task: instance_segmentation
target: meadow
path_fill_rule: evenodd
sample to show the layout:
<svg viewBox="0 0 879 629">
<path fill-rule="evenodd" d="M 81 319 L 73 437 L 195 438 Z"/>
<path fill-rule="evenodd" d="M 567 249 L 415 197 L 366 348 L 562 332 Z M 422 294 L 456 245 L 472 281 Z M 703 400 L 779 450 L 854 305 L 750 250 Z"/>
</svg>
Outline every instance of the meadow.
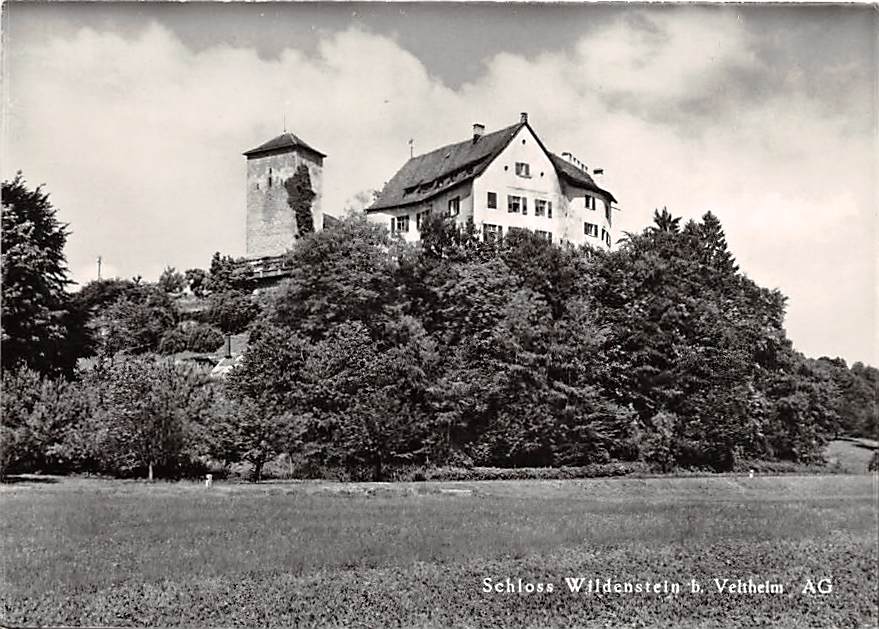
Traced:
<svg viewBox="0 0 879 629">
<path fill-rule="evenodd" d="M 343 484 L 317 481 L 246 484 L 149 483 L 65 478 L 0 486 L 1 623 L 29 625 L 174 626 L 637 627 L 860 627 L 877 625 L 877 479 L 876 475 L 769 476 L 725 476 L 677 478 Z M 700 582 L 703 592 L 574 594 L 565 587 L 565 577 L 610 578 L 615 581 Z M 782 594 L 719 593 L 714 578 L 783 584 Z M 554 592 L 484 592 L 485 578 L 495 582 L 554 583 Z M 832 593 L 802 593 L 806 581 L 831 578 Z"/>
</svg>

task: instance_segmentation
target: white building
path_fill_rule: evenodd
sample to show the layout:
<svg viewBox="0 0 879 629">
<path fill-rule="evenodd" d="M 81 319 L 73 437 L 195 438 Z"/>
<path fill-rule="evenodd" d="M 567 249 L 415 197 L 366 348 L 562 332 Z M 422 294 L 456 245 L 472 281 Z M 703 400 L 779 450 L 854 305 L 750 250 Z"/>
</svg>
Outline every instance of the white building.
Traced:
<svg viewBox="0 0 879 629">
<path fill-rule="evenodd" d="M 442 211 L 462 224 L 471 219 L 486 240 L 496 239 L 516 228 L 530 229 L 554 242 L 571 242 L 609 249 L 613 240 L 612 204 L 617 202 L 610 192 L 598 186 L 585 165 L 567 152 L 561 157 L 548 151 L 529 124 L 527 114 L 522 113 L 520 123 L 486 134 L 482 125 L 475 124 L 470 139 L 411 158 L 384 187 L 375 203 L 366 210 L 370 220 L 381 222 L 409 241 L 418 241 L 422 217 L 432 211 Z"/>
</svg>

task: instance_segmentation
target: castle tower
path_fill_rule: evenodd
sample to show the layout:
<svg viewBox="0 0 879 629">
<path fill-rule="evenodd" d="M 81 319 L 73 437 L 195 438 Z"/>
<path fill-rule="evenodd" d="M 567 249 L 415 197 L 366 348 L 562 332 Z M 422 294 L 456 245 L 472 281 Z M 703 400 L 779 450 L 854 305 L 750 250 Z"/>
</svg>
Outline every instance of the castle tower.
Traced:
<svg viewBox="0 0 879 629">
<path fill-rule="evenodd" d="M 285 133 L 243 154 L 247 159 L 247 184 L 246 255 L 252 258 L 282 254 L 291 248 L 298 234 L 295 215 L 288 203 L 288 193 L 285 184 L 303 163 L 308 169 L 312 188 L 315 194 L 312 206 L 312 212 L 315 230 L 321 229 L 323 221 L 321 205 L 322 197 L 322 166 L 324 154 L 311 147 L 294 134 Z"/>
</svg>

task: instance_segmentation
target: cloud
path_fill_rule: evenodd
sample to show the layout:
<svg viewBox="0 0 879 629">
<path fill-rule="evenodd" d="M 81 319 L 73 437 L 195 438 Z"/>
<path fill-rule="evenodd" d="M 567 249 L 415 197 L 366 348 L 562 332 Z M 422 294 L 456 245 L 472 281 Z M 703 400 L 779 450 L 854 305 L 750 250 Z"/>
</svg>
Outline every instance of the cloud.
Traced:
<svg viewBox="0 0 879 629">
<path fill-rule="evenodd" d="M 851 111 L 831 108 L 797 81 L 748 84 L 777 74 L 753 51 L 764 46 L 731 12 L 701 9 L 627 13 L 605 28 L 595 29 L 570 46 L 529 58 L 506 52 L 484 59 L 484 74 L 454 90 L 430 74 L 424 63 L 389 38 L 353 29 L 326 35 L 311 56 L 299 51 L 294 40 L 278 58 L 261 59 L 253 49 L 225 45 L 192 50 L 155 22 L 130 38 L 83 28 L 73 37 L 12 50 L 9 57 L 7 168 L 21 169 L 32 183 L 44 182 L 73 232 L 68 247 L 69 263 L 79 281 L 91 279 L 97 254 L 121 274 L 156 278 L 165 265 L 206 267 L 213 251 L 243 254 L 245 160 L 240 153 L 279 133 L 284 114 L 289 128 L 327 155 L 324 171 L 324 210 L 340 212 L 360 190 L 380 187 L 408 158 L 408 139 L 414 138 L 417 152 L 466 137 L 473 121 L 495 129 L 517 120 L 519 111 L 528 111 L 534 127 L 552 150 L 573 152 L 591 167 L 602 166 L 624 210 L 616 216 L 621 230 L 639 230 L 649 222 L 654 208 L 666 205 L 675 213 L 693 219 L 710 209 L 720 217 L 741 267 L 759 282 L 778 288 L 790 296 L 789 330 L 796 343 L 809 354 L 837 354 L 876 362 L 875 329 L 876 156 L 874 139 L 852 131 Z M 846 79 L 845 64 L 828 69 L 835 85 Z"/>
</svg>

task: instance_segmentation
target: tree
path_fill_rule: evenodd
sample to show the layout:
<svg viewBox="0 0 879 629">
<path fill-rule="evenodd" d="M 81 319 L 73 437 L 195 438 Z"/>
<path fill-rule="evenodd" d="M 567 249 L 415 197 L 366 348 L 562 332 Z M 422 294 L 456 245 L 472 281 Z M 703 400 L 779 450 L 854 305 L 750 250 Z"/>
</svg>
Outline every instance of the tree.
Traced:
<svg viewBox="0 0 879 629">
<path fill-rule="evenodd" d="M 681 217 L 674 217 L 665 206 L 661 210 L 654 210 L 654 225 L 649 228 L 651 230 L 670 233 L 679 233 Z"/>
<path fill-rule="evenodd" d="M 211 389 L 207 386 L 203 375 L 165 360 L 148 357 L 117 359 L 107 371 L 103 380 L 104 396 L 100 410 L 91 422 L 91 430 L 100 435 L 95 444 L 103 454 L 104 465 L 116 474 L 125 474 L 145 470 L 150 481 L 157 474 L 172 474 L 186 464 L 196 449 L 195 436 L 199 426 L 207 423 L 208 412 L 211 406 Z"/>
<path fill-rule="evenodd" d="M 208 322 L 217 327 L 227 334 L 237 334 L 243 332 L 255 318 L 259 311 L 251 296 L 243 291 L 230 290 L 211 294 L 208 300 L 209 305 L 205 315 Z"/>
<path fill-rule="evenodd" d="M 93 435 L 92 430 L 79 430 L 98 412 L 101 388 L 92 386 L 88 378 L 65 379 L 45 377 L 30 369 L 22 369 L 4 372 L 2 376 L 3 395 L 0 400 L 3 421 L 0 425 L 0 476 L 8 472 L 44 472 L 59 473 L 84 470 L 99 471 L 97 466 L 87 467 L 95 448 L 80 448 L 74 444 L 87 442 Z M 89 455 L 84 454 L 86 449 L 91 451 Z"/>
<path fill-rule="evenodd" d="M 305 164 L 301 164 L 297 169 L 292 177 L 283 182 L 288 195 L 288 204 L 295 216 L 298 237 L 301 237 L 315 231 L 312 210 L 312 204 L 316 195 L 312 188 L 309 171 Z"/>
<path fill-rule="evenodd" d="M 122 297 L 102 311 L 97 317 L 97 324 L 101 331 L 103 353 L 112 354 L 121 351 L 136 354 L 157 351 L 165 333 L 175 327 L 179 317 L 176 306 L 167 293 L 152 285 L 141 285 L 133 292 Z"/>
<path fill-rule="evenodd" d="M 308 234 L 297 242 L 291 254 L 291 276 L 279 289 L 270 315 L 279 323 L 313 340 L 321 339 L 335 326 L 345 321 L 361 321 L 370 329 L 375 338 L 380 338 L 400 307 L 395 254 L 399 244 L 394 242 L 383 227 L 367 222 L 363 216 L 341 220 L 336 228 Z"/>
<path fill-rule="evenodd" d="M 157 283 L 159 289 L 169 294 L 182 292 L 186 288 L 187 284 L 186 278 L 173 267 L 169 266 L 164 269 Z"/>
<path fill-rule="evenodd" d="M 221 292 L 229 290 L 244 288 L 246 281 L 246 270 L 241 263 L 241 259 L 236 259 L 230 256 L 223 256 L 219 252 L 215 252 L 212 258 L 208 276 L 203 285 L 203 292 L 208 293 Z"/>
<path fill-rule="evenodd" d="M 205 270 L 197 268 L 189 269 L 185 272 L 185 280 L 190 289 L 195 296 L 200 298 L 205 296 L 205 291 L 209 276 Z"/>
<path fill-rule="evenodd" d="M 2 323 L 2 369 L 27 366 L 47 375 L 72 374 L 77 359 L 87 345 L 84 313 L 74 307 L 65 289 L 70 283 L 64 250 L 68 234 L 67 225 L 58 222 L 56 210 L 40 186 L 33 190 L 28 189 L 22 176 L 19 172 L 14 179 L 2 182 L 2 302 L 0 314 Z"/>
</svg>

